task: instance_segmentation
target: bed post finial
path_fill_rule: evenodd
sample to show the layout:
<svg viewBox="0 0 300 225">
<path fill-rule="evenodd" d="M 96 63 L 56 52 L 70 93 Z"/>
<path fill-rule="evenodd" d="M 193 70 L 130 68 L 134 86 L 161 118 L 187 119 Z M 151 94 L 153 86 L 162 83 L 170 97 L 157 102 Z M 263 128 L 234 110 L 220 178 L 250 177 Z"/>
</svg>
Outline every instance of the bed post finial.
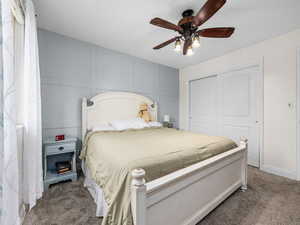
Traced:
<svg viewBox="0 0 300 225">
<path fill-rule="evenodd" d="M 134 169 L 131 174 L 132 175 L 131 196 L 131 204 L 134 223 L 134 225 L 146 225 L 146 199 L 145 170 L 143 169 Z"/>
<path fill-rule="evenodd" d="M 245 137 L 240 137 L 240 145 L 246 145 L 247 148 L 248 143 L 248 139 Z"/>
<path fill-rule="evenodd" d="M 134 169 L 132 172 L 132 185 L 135 186 L 139 186 L 137 187 L 145 185 L 145 173 L 144 169 Z"/>
<path fill-rule="evenodd" d="M 248 139 L 245 137 L 241 137 L 240 140 L 240 146 L 244 148 L 245 149 L 243 158 L 242 163 L 242 175 L 241 173 L 242 180 L 242 184 L 241 189 L 244 193 L 247 189 L 247 181 L 248 165 L 248 159 L 247 161 L 248 153 Z"/>
</svg>

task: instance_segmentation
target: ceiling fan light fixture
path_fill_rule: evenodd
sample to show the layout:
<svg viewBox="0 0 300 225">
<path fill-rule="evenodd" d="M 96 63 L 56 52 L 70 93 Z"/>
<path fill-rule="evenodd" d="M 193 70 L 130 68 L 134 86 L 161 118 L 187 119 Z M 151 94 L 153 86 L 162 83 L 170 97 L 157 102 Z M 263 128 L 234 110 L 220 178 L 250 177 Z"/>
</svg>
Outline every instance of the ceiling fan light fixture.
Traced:
<svg viewBox="0 0 300 225">
<path fill-rule="evenodd" d="M 180 52 L 181 50 L 181 43 L 180 39 L 177 39 L 175 43 L 175 46 L 174 51 L 176 52 Z"/>
<path fill-rule="evenodd" d="M 208 38 L 229 38 L 234 33 L 235 27 L 215 27 L 213 28 L 197 29 L 201 26 L 214 15 L 223 7 L 227 0 L 206 0 L 206 2 L 194 16 L 193 14 L 193 10 L 189 9 L 184 11 L 180 20 L 175 24 L 166 20 L 156 17 L 151 20 L 149 24 L 170 30 L 176 31 L 181 36 L 177 36 L 158 45 L 153 48 L 155 50 L 160 49 L 170 44 L 175 42 L 174 50 L 177 52 L 182 52 L 183 55 L 188 55 L 190 56 L 194 54 L 194 50 L 202 45 L 200 41 L 203 37 Z"/>
<path fill-rule="evenodd" d="M 195 48 L 199 48 L 200 46 L 200 37 L 197 35 L 196 34 L 193 38 L 193 40 L 192 47 Z"/>
<path fill-rule="evenodd" d="M 187 50 L 187 56 L 191 56 L 195 54 L 194 53 L 192 46 L 189 46 Z"/>
</svg>

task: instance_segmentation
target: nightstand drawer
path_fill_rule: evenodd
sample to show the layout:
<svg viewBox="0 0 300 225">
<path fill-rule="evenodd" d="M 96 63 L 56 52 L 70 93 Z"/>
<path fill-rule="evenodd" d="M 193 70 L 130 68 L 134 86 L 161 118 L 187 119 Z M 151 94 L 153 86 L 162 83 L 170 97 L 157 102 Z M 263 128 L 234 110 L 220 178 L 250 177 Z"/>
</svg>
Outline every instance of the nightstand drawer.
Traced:
<svg viewBox="0 0 300 225">
<path fill-rule="evenodd" d="M 51 145 L 46 145 L 45 148 L 46 155 L 61 154 L 61 153 L 74 152 L 76 149 L 76 143 L 72 142 L 73 143 L 63 143 L 59 144 L 59 143 Z"/>
</svg>

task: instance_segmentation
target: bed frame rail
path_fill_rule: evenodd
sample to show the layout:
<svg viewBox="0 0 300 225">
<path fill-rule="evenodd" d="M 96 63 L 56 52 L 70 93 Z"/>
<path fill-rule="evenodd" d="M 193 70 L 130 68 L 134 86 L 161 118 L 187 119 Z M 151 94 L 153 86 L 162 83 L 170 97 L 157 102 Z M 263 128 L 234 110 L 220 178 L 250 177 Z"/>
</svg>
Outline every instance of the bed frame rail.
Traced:
<svg viewBox="0 0 300 225">
<path fill-rule="evenodd" d="M 182 169 L 147 183 L 145 181 L 145 171 L 142 169 L 136 169 L 132 171 L 131 201 L 133 218 L 135 225 L 163 225 L 167 224 L 178 225 L 194 225 L 198 222 L 235 191 L 239 188 L 244 192 L 247 188 L 247 139 L 241 137 L 240 145 L 236 148 L 213 157 L 198 163 Z"/>
</svg>

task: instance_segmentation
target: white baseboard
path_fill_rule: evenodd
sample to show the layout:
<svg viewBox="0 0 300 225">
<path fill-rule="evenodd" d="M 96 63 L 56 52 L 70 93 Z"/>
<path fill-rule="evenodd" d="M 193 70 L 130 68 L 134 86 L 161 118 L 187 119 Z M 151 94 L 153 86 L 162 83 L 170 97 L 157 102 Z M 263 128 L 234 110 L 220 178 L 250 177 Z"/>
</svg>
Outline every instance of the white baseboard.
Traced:
<svg viewBox="0 0 300 225">
<path fill-rule="evenodd" d="M 289 171 L 284 169 L 275 167 L 268 165 L 263 165 L 260 169 L 265 172 L 273 174 L 280 176 L 286 177 L 290 179 L 297 180 L 297 176 L 296 172 Z"/>
</svg>

